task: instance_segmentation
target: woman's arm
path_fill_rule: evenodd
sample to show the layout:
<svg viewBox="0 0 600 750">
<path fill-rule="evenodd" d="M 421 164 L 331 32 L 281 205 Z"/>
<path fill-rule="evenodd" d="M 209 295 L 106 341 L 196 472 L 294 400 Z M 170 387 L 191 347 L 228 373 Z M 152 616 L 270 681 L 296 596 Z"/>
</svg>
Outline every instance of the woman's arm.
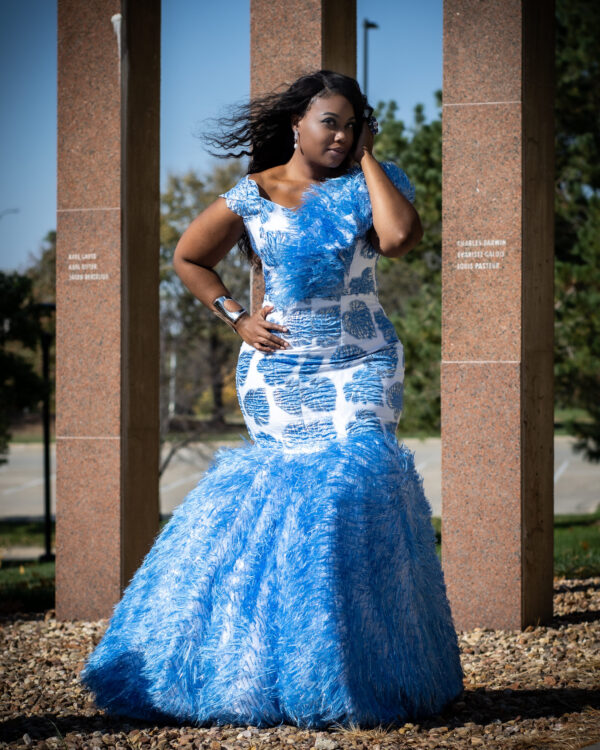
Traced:
<svg viewBox="0 0 600 750">
<path fill-rule="evenodd" d="M 266 306 L 252 315 L 244 314 L 234 323 L 225 318 L 221 312 L 213 306 L 213 301 L 221 296 L 232 296 L 214 268 L 227 254 L 240 238 L 244 230 L 243 219 L 227 207 L 225 199 L 220 197 L 195 218 L 182 235 L 175 249 L 173 260 L 174 270 L 191 293 L 212 311 L 238 332 L 244 341 L 260 350 L 269 351 L 288 347 L 287 342 L 271 333 L 269 329 L 288 331 L 285 327 L 266 321 L 266 315 L 273 309 Z M 236 303 L 226 302 L 227 309 L 238 310 L 243 306 Z"/>
<path fill-rule="evenodd" d="M 216 314 L 221 315 L 211 302 L 221 295 L 231 296 L 214 268 L 227 254 L 240 238 L 244 228 L 242 218 L 227 208 L 224 199 L 219 198 L 194 219 L 182 235 L 175 249 L 173 260 L 174 270 L 191 293 Z"/>
<path fill-rule="evenodd" d="M 369 237 L 374 248 L 383 255 L 389 257 L 401 257 L 417 245 L 424 234 L 418 213 L 410 201 L 396 188 L 372 153 L 373 137 L 365 122 L 355 154 L 355 159 L 362 168 L 369 194 L 372 209 L 373 227 Z"/>
</svg>

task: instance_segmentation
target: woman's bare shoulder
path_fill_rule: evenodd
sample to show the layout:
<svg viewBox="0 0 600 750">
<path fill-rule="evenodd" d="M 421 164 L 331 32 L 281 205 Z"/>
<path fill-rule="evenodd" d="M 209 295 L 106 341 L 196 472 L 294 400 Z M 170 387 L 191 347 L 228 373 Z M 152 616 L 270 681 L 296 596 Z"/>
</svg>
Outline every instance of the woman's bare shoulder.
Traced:
<svg viewBox="0 0 600 750">
<path fill-rule="evenodd" d="M 249 174 L 248 177 L 256 182 L 263 189 L 268 190 L 268 187 L 272 187 L 281 181 L 283 176 L 283 165 L 278 165 L 262 171 Z"/>
<path fill-rule="evenodd" d="M 257 173 L 248 174 L 249 178 L 254 180 L 258 187 L 259 193 L 263 198 L 287 208 L 296 209 L 301 203 L 304 193 L 312 183 L 291 175 L 287 164 L 282 164 Z"/>
</svg>

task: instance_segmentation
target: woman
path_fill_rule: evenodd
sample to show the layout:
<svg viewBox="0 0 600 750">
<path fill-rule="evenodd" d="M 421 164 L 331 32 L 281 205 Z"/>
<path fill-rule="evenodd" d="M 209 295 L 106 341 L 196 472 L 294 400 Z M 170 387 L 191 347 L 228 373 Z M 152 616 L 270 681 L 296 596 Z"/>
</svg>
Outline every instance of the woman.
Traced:
<svg viewBox="0 0 600 750">
<path fill-rule="evenodd" d="M 109 628 L 81 674 L 99 704 L 111 712 L 146 718 L 162 716 L 198 723 L 273 725 L 285 722 L 315 728 L 333 723 L 372 726 L 435 714 L 463 691 L 459 651 L 430 519 L 431 512 L 410 452 L 396 441 L 395 432 L 402 407 L 403 347 L 377 299 L 375 267 L 378 256 L 401 257 L 423 236 L 411 184 L 403 171 L 391 163 L 379 164 L 373 156 L 372 113 L 355 80 L 326 70 L 302 77 L 285 91 L 250 103 L 217 144 L 233 150 L 250 146 L 249 173 L 196 218 L 181 238 L 174 255 L 175 270 L 193 294 L 234 328 L 242 339 L 236 375 L 238 397 L 253 443 L 219 451 L 205 476 L 174 513 L 116 606 Z M 265 295 L 263 306 L 250 315 L 230 295 L 214 268 L 237 241 L 264 271 Z"/>
</svg>

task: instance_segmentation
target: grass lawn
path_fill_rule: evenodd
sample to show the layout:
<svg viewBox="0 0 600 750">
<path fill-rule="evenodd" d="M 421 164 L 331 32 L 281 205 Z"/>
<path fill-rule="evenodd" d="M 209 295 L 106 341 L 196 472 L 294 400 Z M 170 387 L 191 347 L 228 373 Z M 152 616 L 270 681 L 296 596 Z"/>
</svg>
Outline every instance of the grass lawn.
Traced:
<svg viewBox="0 0 600 750">
<path fill-rule="evenodd" d="M 554 525 L 554 573 L 558 576 L 581 578 L 600 576 L 600 511 L 592 514 L 582 515 L 563 515 L 555 516 Z"/>
<path fill-rule="evenodd" d="M 554 521 L 554 575 L 575 578 L 582 578 L 600 576 L 600 511 L 593 514 L 577 515 L 556 515 Z M 0 613 L 42 611 L 54 607 L 54 583 L 55 567 L 53 562 L 40 563 L 36 560 L 17 562 L 0 560 Z M 13 522 L 1 521 L 0 526 L 0 548 L 15 546 L 43 546 L 43 522 Z M 436 551 L 441 558 L 441 519 L 435 516 L 432 521 L 436 536 Z M 161 529 L 169 519 L 161 518 Z"/>
<path fill-rule="evenodd" d="M 54 608 L 55 596 L 55 562 L 47 562 L 41 563 L 34 561 L 21 563 L 10 561 L 3 561 L 0 570 L 0 614 L 19 612 L 38 612 Z"/>
<path fill-rule="evenodd" d="M 14 521 L 0 520 L 0 550 L 5 548 L 18 546 L 26 547 L 28 546 L 41 547 L 45 546 L 45 526 L 43 521 Z M 54 537 L 55 525 L 52 521 L 52 535 L 51 533 L 52 546 L 54 549 Z"/>
</svg>

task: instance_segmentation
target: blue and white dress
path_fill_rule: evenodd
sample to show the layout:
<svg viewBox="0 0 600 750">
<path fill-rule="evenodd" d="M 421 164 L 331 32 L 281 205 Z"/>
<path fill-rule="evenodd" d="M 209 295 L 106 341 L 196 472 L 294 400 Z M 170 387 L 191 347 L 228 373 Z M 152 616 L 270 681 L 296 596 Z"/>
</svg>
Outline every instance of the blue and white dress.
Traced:
<svg viewBox="0 0 600 750">
<path fill-rule="evenodd" d="M 402 408 L 404 362 L 402 345 L 378 300 L 375 270 L 378 254 L 366 239 L 373 220 L 363 171 L 355 168 L 306 192 L 300 209 L 288 209 L 261 197 L 256 183 L 247 176 L 223 196 L 229 208 L 242 217 L 256 254 L 261 258 L 265 281 L 265 302 L 275 305 L 267 319 L 288 326 L 289 349 L 266 353 L 242 343 L 237 366 L 237 394 L 253 442 L 218 451 L 207 473 L 173 514 L 117 604 L 104 637 L 89 658 L 81 676 L 99 706 L 112 713 L 148 719 L 165 718 L 203 725 L 228 723 L 267 726 L 286 723 L 319 729 L 331 724 L 371 726 L 416 719 L 437 713 L 462 692 L 463 680 L 458 644 L 430 519 L 432 514 L 410 451 L 398 443 L 395 433 Z M 383 168 L 403 194 L 414 201 L 414 191 L 404 172 L 389 162 Z"/>
</svg>

